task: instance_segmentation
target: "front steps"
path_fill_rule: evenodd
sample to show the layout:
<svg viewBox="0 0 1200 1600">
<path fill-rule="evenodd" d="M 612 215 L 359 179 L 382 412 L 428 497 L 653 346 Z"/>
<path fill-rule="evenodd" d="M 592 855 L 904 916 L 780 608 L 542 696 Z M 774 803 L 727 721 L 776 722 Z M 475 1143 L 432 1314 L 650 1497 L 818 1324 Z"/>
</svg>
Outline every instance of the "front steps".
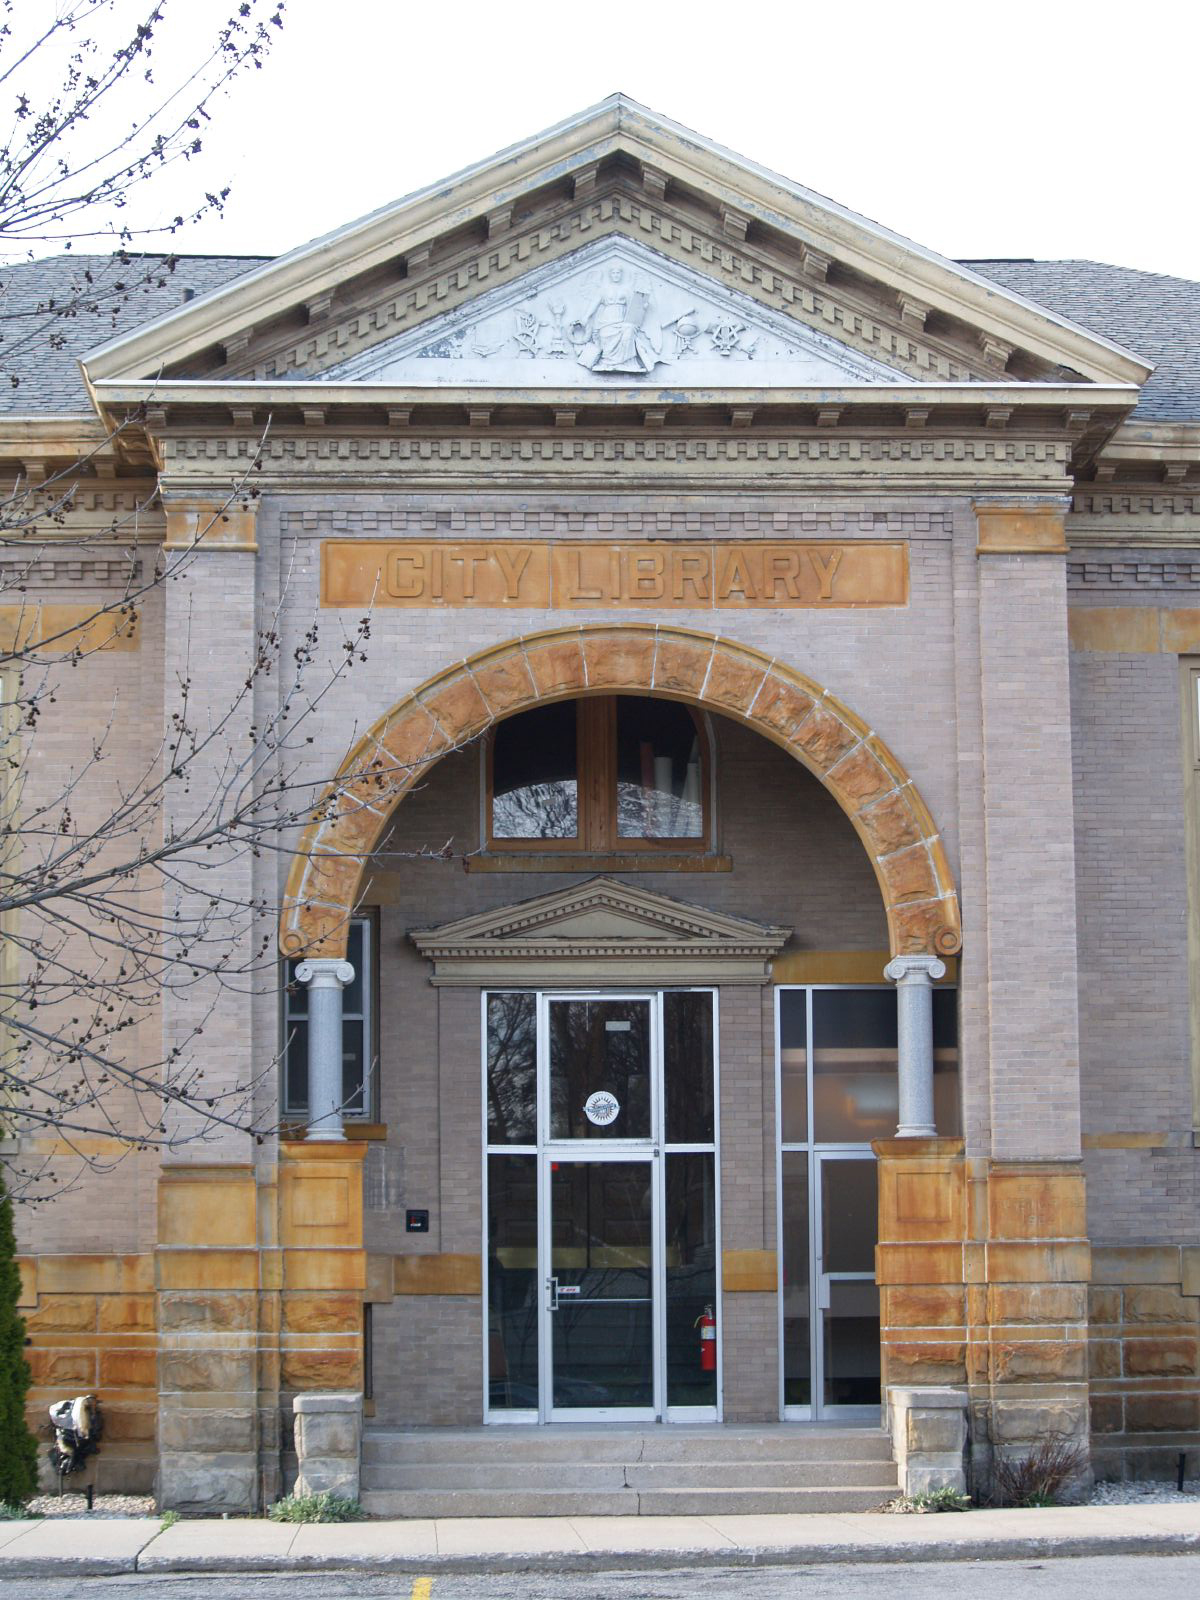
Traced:
<svg viewBox="0 0 1200 1600">
<path fill-rule="evenodd" d="M 369 1426 L 364 1431 L 361 1501 L 370 1515 L 389 1518 L 609 1515 L 709 1515 L 871 1511 L 898 1491 L 889 1438 L 877 1428 L 800 1423 L 765 1428 L 675 1425 L 622 1428 L 601 1426 L 493 1427 L 464 1430 L 408 1430 Z"/>
</svg>

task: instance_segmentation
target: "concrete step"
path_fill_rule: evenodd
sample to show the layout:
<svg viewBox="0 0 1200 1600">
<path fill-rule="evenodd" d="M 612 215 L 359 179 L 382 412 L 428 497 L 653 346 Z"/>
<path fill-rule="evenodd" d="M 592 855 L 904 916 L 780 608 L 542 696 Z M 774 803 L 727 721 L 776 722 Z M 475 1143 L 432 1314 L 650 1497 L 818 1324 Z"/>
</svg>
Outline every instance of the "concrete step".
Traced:
<svg viewBox="0 0 1200 1600">
<path fill-rule="evenodd" d="M 619 1490 L 460 1490 L 430 1491 L 366 1490 L 360 1498 L 369 1516 L 385 1518 L 512 1517 L 652 1515 L 673 1516 L 755 1515 L 864 1512 L 874 1510 L 889 1496 L 886 1487 L 829 1487 L 780 1489 L 754 1488 Z"/>
<path fill-rule="evenodd" d="M 791 1424 L 768 1429 L 677 1426 L 635 1430 L 559 1426 L 416 1430 L 367 1425 L 363 1440 L 363 1466 L 472 1463 L 508 1466 L 518 1461 L 527 1463 L 578 1462 L 627 1464 L 631 1462 L 791 1462 L 892 1461 L 890 1439 L 878 1428 Z"/>
<path fill-rule="evenodd" d="M 896 1487 L 895 1465 L 890 1461 L 845 1461 L 759 1462 L 751 1469 L 745 1461 L 665 1462 L 532 1462 L 514 1459 L 499 1467 L 494 1463 L 461 1462 L 447 1463 L 373 1462 L 363 1468 L 363 1491 L 433 1491 L 494 1489 L 501 1478 L 503 1487 L 513 1491 L 550 1490 L 691 1489 L 743 1488 L 749 1477 L 755 1487 L 774 1489 L 825 1487 L 831 1483 L 846 1487 L 869 1486 L 883 1490 Z"/>
</svg>

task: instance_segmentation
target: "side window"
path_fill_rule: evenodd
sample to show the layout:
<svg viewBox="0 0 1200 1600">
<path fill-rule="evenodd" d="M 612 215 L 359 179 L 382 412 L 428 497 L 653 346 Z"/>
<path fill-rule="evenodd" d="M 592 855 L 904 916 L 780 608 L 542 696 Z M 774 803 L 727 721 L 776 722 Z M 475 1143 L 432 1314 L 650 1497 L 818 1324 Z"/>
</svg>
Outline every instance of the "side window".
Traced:
<svg viewBox="0 0 1200 1600">
<path fill-rule="evenodd" d="M 355 979 L 343 992 L 343 1114 L 348 1117 L 370 1120 L 375 1114 L 374 1029 L 373 1025 L 374 969 L 374 930 L 371 918 L 359 917 L 352 919 L 348 933 L 347 958 L 354 967 Z M 297 960 L 285 964 L 282 1061 L 283 1109 L 284 1118 L 304 1117 L 308 1111 L 308 1032 L 307 987 L 296 978 Z"/>
</svg>

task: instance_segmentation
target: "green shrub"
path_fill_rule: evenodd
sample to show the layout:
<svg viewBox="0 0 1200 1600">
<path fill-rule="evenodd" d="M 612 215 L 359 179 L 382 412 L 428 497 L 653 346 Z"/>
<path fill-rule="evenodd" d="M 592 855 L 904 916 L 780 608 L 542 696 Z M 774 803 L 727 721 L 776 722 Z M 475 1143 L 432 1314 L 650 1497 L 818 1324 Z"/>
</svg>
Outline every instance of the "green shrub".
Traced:
<svg viewBox="0 0 1200 1600">
<path fill-rule="evenodd" d="M 912 1496 L 899 1496 L 888 1502 L 883 1509 L 900 1514 L 928 1514 L 948 1512 L 964 1512 L 974 1508 L 970 1496 L 950 1486 L 944 1486 L 936 1490 L 924 1491 Z"/>
<path fill-rule="evenodd" d="M 25 1407 L 32 1374 L 24 1354 L 26 1332 L 24 1320 L 17 1311 L 20 1295 L 20 1276 L 15 1257 L 15 1240 L 11 1203 L 0 1168 L 0 1502 L 10 1507 L 19 1507 L 37 1492 L 37 1441 L 26 1424 Z"/>
<path fill-rule="evenodd" d="M 273 1521 L 295 1523 L 341 1523 L 365 1520 L 366 1514 L 358 1500 L 342 1497 L 327 1491 L 322 1493 L 303 1495 L 292 1494 L 269 1506 L 268 1517 Z"/>
</svg>

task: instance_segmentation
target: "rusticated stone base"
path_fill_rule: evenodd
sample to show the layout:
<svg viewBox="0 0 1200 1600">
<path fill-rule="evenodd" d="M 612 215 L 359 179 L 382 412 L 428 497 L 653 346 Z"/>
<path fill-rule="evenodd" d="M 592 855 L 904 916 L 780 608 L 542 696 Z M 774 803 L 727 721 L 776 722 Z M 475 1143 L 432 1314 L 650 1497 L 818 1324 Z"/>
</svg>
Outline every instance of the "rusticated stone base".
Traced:
<svg viewBox="0 0 1200 1600">
<path fill-rule="evenodd" d="M 1109 1479 L 1174 1479 L 1182 1452 L 1189 1477 L 1200 1473 L 1200 1248 L 1169 1246 L 1095 1247 L 1090 1301 L 1089 1358 L 1093 1458 L 1097 1477 Z"/>
<path fill-rule="evenodd" d="M 880 1240 L 876 1266 L 881 1295 L 884 1382 L 887 1388 L 931 1385 L 961 1387 L 967 1396 L 969 1415 L 968 1475 L 974 1493 L 988 1496 L 995 1457 L 1023 1458 L 1049 1437 L 1078 1446 L 1083 1468 L 1068 1491 L 1081 1489 L 1088 1478 L 1087 1288 L 1091 1266 L 1085 1230 L 1083 1173 L 1078 1163 L 968 1161 L 957 1140 L 886 1140 L 874 1145 L 880 1160 Z"/>
<path fill-rule="evenodd" d="M 967 1491 L 966 1454 L 968 1440 L 966 1388 L 892 1386 L 886 1390 L 885 1416 L 892 1438 L 902 1494 L 913 1496 L 947 1488 L 963 1492 Z"/>
</svg>

